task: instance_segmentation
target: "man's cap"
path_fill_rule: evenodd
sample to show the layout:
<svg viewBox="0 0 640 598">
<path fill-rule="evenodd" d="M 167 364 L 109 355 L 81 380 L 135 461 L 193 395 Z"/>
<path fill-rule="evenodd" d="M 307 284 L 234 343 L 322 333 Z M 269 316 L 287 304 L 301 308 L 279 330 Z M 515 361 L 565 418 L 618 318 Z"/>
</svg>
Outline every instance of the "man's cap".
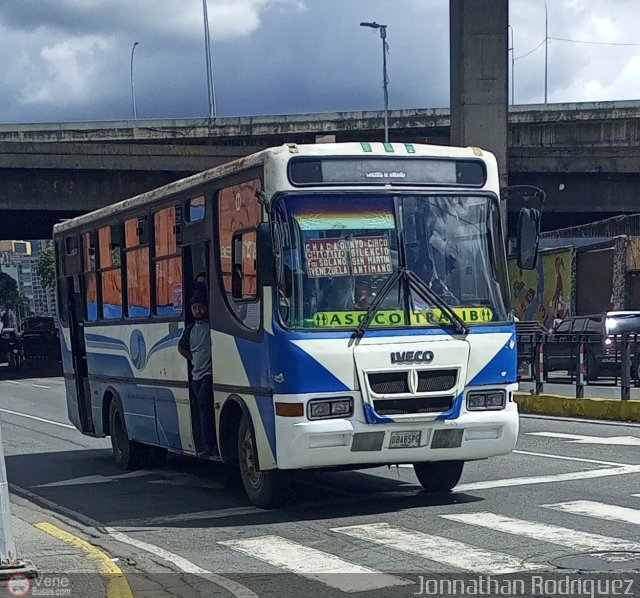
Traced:
<svg viewBox="0 0 640 598">
<path fill-rule="evenodd" d="M 190 305 L 197 304 L 197 303 L 204 304 L 208 304 L 206 294 L 200 290 L 195 290 L 191 296 L 190 301 Z"/>
</svg>

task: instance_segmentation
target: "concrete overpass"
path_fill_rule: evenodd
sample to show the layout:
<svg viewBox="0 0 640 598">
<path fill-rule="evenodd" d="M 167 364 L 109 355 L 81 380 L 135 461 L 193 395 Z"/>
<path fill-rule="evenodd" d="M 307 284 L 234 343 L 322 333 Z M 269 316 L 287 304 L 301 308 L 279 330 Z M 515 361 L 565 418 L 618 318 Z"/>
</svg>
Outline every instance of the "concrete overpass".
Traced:
<svg viewBox="0 0 640 598">
<path fill-rule="evenodd" d="M 313 143 L 328 134 L 338 141 L 382 140 L 383 112 L 329 113 L 229 118 L 0 125 L 0 239 L 49 237 L 54 221 L 108 204 L 265 147 L 288 142 Z M 516 106 L 509 110 L 508 184 L 531 184 L 543 188 L 548 195 L 544 225 L 547 229 L 573 225 L 616 214 L 640 211 L 640 101 Z M 390 141 L 449 143 L 449 109 L 415 109 L 390 112 Z M 509 207 L 511 218 L 519 206 L 514 202 Z"/>
</svg>

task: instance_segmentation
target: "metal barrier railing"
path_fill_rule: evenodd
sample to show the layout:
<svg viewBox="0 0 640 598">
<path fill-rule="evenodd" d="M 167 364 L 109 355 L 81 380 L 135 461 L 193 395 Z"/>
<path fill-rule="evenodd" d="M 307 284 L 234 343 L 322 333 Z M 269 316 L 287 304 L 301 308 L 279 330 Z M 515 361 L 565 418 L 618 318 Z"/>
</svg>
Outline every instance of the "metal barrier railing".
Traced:
<svg viewBox="0 0 640 598">
<path fill-rule="evenodd" d="M 629 400 L 631 385 L 640 386 L 640 351 L 639 334 L 626 333 L 604 337 L 598 334 L 557 334 L 537 331 L 517 333 L 518 365 L 518 381 L 534 382 L 536 395 L 544 391 L 544 383 L 569 384 L 576 386 L 576 398 L 584 397 L 585 386 L 591 385 L 621 387 L 621 400 Z"/>
</svg>

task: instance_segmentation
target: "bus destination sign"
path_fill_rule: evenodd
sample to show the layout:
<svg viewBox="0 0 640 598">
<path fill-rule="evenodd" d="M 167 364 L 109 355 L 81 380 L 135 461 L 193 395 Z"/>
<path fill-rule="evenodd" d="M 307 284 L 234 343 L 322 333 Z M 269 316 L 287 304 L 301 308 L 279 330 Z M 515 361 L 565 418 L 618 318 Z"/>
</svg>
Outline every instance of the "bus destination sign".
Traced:
<svg viewBox="0 0 640 598">
<path fill-rule="evenodd" d="M 355 237 L 347 239 L 324 239 L 310 240 L 305 243 L 305 257 L 307 265 L 307 273 L 310 278 L 349 276 L 359 276 L 389 274 L 392 272 L 392 264 L 389 240 L 386 235 Z"/>
</svg>

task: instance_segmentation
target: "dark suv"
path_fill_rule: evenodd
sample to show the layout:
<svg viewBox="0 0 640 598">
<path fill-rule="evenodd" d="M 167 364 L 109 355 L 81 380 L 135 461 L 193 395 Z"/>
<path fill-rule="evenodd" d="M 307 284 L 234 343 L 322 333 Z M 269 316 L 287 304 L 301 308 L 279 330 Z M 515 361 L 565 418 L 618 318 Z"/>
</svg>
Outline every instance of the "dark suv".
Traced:
<svg viewBox="0 0 640 598">
<path fill-rule="evenodd" d="M 61 353 L 59 335 L 54 318 L 41 316 L 34 316 L 26 318 L 23 322 L 22 334 L 21 336 L 24 349 L 25 357 L 27 364 L 32 366 L 41 365 L 45 367 L 56 367 L 61 361 Z"/>
<path fill-rule="evenodd" d="M 640 311 L 613 311 L 603 314 L 576 316 L 565 319 L 548 335 L 545 347 L 545 364 L 548 372 L 561 370 L 575 372 L 579 340 L 585 342 L 585 375 L 588 380 L 594 380 L 603 375 L 620 375 L 621 352 L 622 345 L 620 335 L 627 333 L 631 335 L 632 378 L 640 381 L 640 351 L 636 359 L 635 342 L 635 334 L 640 339 Z"/>
</svg>

